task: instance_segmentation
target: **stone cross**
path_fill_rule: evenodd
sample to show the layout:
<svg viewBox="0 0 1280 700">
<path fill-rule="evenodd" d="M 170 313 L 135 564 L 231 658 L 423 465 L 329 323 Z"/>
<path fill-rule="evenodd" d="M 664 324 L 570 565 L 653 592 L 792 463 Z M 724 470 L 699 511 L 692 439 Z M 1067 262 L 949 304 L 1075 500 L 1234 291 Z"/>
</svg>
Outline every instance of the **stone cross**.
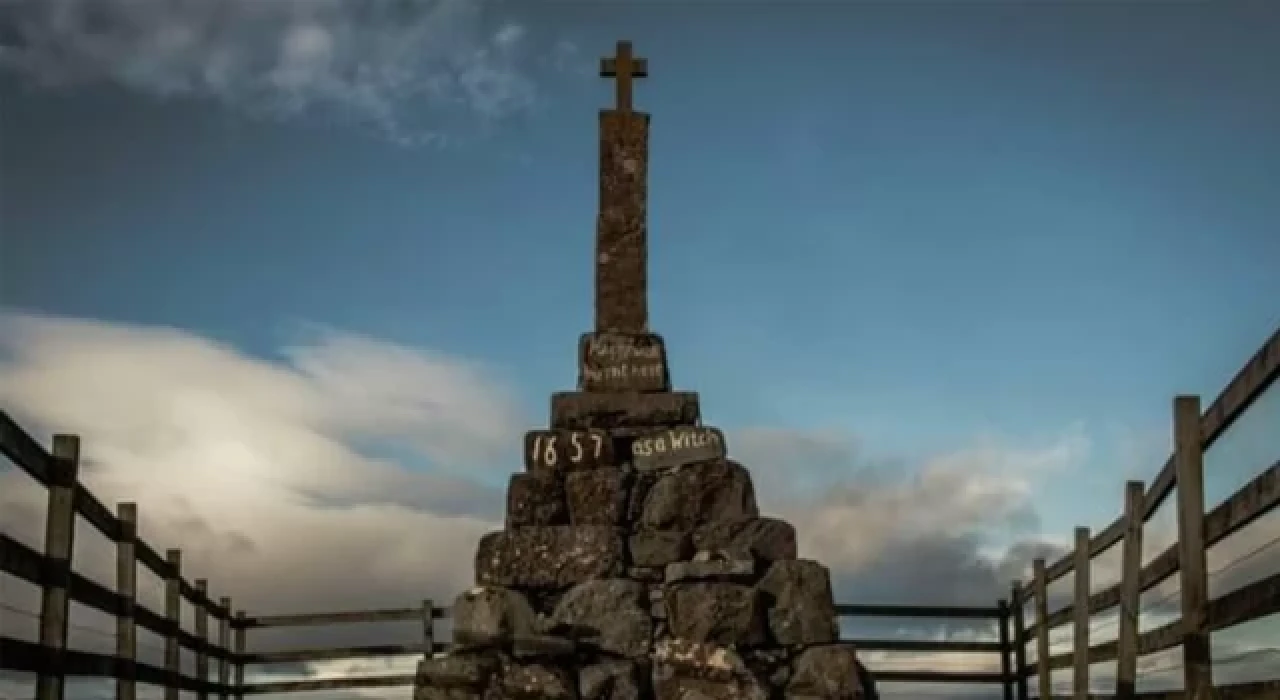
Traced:
<svg viewBox="0 0 1280 700">
<path fill-rule="evenodd" d="M 595 299 L 595 330 L 599 332 L 648 333 L 647 300 L 647 180 L 649 115 L 632 110 L 632 78 L 647 76 L 647 61 L 633 56 L 630 41 L 618 41 L 616 57 L 602 59 L 601 76 L 617 78 L 616 109 L 600 111 L 600 187 L 596 242 Z"/>
<path fill-rule="evenodd" d="M 633 57 L 631 41 L 618 41 L 616 47 L 615 56 L 602 58 L 600 73 L 601 77 L 616 78 L 616 109 L 621 112 L 630 112 L 632 107 L 632 78 L 637 77 L 647 77 L 647 61 L 643 58 Z"/>
</svg>

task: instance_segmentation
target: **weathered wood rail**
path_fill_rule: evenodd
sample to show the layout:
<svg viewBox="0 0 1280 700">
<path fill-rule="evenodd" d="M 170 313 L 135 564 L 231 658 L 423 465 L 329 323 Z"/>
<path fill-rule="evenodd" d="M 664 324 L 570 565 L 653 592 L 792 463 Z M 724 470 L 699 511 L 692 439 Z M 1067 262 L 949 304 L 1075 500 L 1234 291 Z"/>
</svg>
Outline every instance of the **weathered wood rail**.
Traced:
<svg viewBox="0 0 1280 700">
<path fill-rule="evenodd" d="M 1272 464 L 1206 514 L 1204 500 L 1204 454 L 1280 375 L 1280 330 L 1276 330 L 1202 415 L 1198 396 L 1178 396 L 1173 401 L 1174 451 L 1148 488 L 1139 480 L 1125 484 L 1122 514 L 1095 536 L 1085 527 L 1076 528 L 1074 549 L 1052 564 L 1037 559 L 1032 582 L 1013 584 L 1015 666 L 1019 700 L 1028 698 L 1028 680 L 1036 679 L 1039 697 L 1052 697 L 1051 671 L 1072 668 L 1072 700 L 1104 698 L 1213 698 L 1240 700 L 1280 698 L 1280 680 L 1214 687 L 1208 634 L 1280 612 L 1280 573 L 1209 600 L 1206 550 L 1250 525 L 1280 504 L 1280 459 Z M 1184 690 L 1136 694 L 1138 657 L 1182 646 Z M 1139 634 L 1140 596 L 1178 573 L 1181 605 L 1179 619 Z M 1178 540 L 1143 565 L 1142 546 L 1144 526 L 1177 487 Z M 1091 561 L 1117 544 L 1121 547 L 1121 581 L 1102 590 L 1090 592 Z M 1089 694 L 1089 665 L 1116 661 L 1115 695 Z M 1091 616 L 1119 607 L 1117 639 L 1090 645 Z M 1072 602 L 1057 610 L 1049 612 L 1048 584 L 1075 572 Z M 1071 623 L 1073 630 L 1072 651 L 1050 655 L 1049 630 Z M 1025 627 L 1023 609 L 1028 602 L 1034 605 L 1034 621 Z M 1036 642 L 1036 662 L 1026 664 L 1026 644 Z"/>
<path fill-rule="evenodd" d="M 413 685 L 413 674 L 257 682 L 246 683 L 246 668 L 257 665 L 439 653 L 448 647 L 435 639 L 435 622 L 450 615 L 448 608 L 434 606 L 430 599 L 413 608 L 288 615 L 252 615 L 234 609 L 230 598 L 211 599 L 205 579 L 188 582 L 181 573 L 181 551 L 171 548 L 163 557 L 137 534 L 137 505 L 121 502 L 113 515 L 78 479 L 79 441 L 75 436 L 56 435 L 49 453 L 4 413 L 0 411 L 0 452 L 48 489 L 45 552 L 40 552 L 5 534 L 0 534 L 0 571 L 42 588 L 39 641 L 0 637 L 0 668 L 37 674 L 37 700 L 63 700 L 66 676 L 114 678 L 117 700 L 135 700 L 138 682 L 164 687 L 166 700 L 177 700 L 180 691 L 194 692 L 200 700 L 291 692 Z M 1010 607 L 1003 600 L 990 608 L 839 605 L 838 615 L 856 617 L 915 617 L 987 620 L 1001 628 L 1000 642 L 869 639 L 852 640 L 867 651 L 982 652 L 999 655 L 1005 660 L 1000 673 L 878 670 L 877 677 L 886 682 L 980 683 L 1004 685 L 1006 698 L 1012 698 L 1014 675 L 1010 665 Z M 421 620 L 424 635 L 418 644 L 250 651 L 247 636 L 255 629 Z M 77 513 L 116 545 L 118 562 L 115 591 L 75 571 L 71 563 Z M 70 602 L 74 601 L 116 618 L 116 654 L 108 655 L 67 648 Z M 155 613 L 136 600 L 136 574 L 139 563 L 165 581 L 165 612 Z M 137 661 L 137 628 L 148 630 L 166 640 L 163 667 Z M 181 600 L 186 599 L 195 609 L 194 634 L 182 629 Z M 183 648 L 197 655 L 195 675 L 182 673 L 180 652 Z M 217 626 L 216 641 L 211 638 L 210 622 Z M 216 663 L 216 678 L 211 678 L 210 663 Z"/>
<path fill-rule="evenodd" d="M 1213 688 L 1207 634 L 1280 611 L 1280 575 L 1271 576 L 1213 600 L 1208 599 L 1205 551 L 1273 509 L 1280 500 L 1280 461 L 1272 465 L 1207 514 L 1203 504 L 1203 454 L 1280 374 L 1280 334 L 1278 330 L 1202 415 L 1196 397 L 1178 397 L 1174 402 L 1175 450 L 1148 489 L 1140 481 L 1126 484 L 1123 514 L 1096 536 L 1078 527 L 1075 550 L 1052 564 L 1036 561 L 1034 581 L 1014 584 L 1011 599 L 988 608 L 839 605 L 840 616 L 951 618 L 989 621 L 998 633 L 999 642 L 886 639 L 849 640 L 866 651 L 990 653 L 999 657 L 999 671 L 965 672 L 872 669 L 881 682 L 962 683 L 1000 685 L 1006 700 L 1029 698 L 1029 681 L 1036 678 L 1040 697 L 1051 698 L 1050 671 L 1072 667 L 1076 700 L 1091 698 L 1197 699 L 1256 700 L 1280 698 L 1280 680 Z M 137 505 L 121 502 L 113 513 L 78 480 L 80 444 L 75 436 L 56 435 L 49 452 L 0 411 L 0 452 L 47 489 L 46 536 L 42 553 L 0 532 L 0 571 L 42 588 L 38 639 L 34 642 L 0 636 L 0 668 L 37 674 L 36 699 L 63 700 L 67 675 L 114 678 L 117 700 L 135 700 L 138 682 L 163 687 L 166 700 L 177 700 L 181 691 L 194 693 L 200 699 L 314 690 L 410 686 L 413 674 L 245 683 L 245 668 L 254 665 L 422 654 L 447 648 L 435 639 L 434 624 L 450 612 L 427 601 L 413 608 L 295 615 L 251 615 L 234 609 L 228 596 L 213 600 L 206 580 L 183 577 L 181 551 L 172 548 L 163 555 L 137 536 Z M 416 644 L 249 652 L 246 635 L 253 629 L 421 620 L 423 640 Z M 75 571 L 71 562 L 77 514 L 116 545 L 118 566 L 114 591 Z M 75 601 L 117 619 L 115 654 L 108 655 L 67 648 L 70 602 Z M 1183 645 L 1185 691 L 1135 694 L 1137 657 Z M 1182 618 L 1175 622 L 1138 634 L 1138 596 L 1177 573 L 1181 576 Z M 1177 485 L 1180 541 L 1141 566 L 1142 527 Z M 1117 543 L 1123 547 L 1123 576 L 1118 584 L 1091 594 L 1088 575 L 1091 560 Z M 165 582 L 164 612 L 154 612 L 137 601 L 136 576 L 139 563 Z M 1089 617 L 1117 606 L 1123 611 L 1117 640 L 1089 646 Z M 1117 687 L 1114 695 L 1088 694 L 1089 664 L 1117 660 Z M 164 664 L 157 666 L 137 661 L 137 631 L 140 627 L 164 639 Z M 1077 571 L 1074 603 L 1049 613 L 1047 584 Z M 1075 627 L 1075 650 L 1050 656 L 1048 630 L 1069 623 Z M 194 607 L 194 633 L 182 628 L 181 601 Z M 195 655 L 195 675 L 183 673 L 180 654 L 185 649 Z M 1024 625 L 1024 605 L 1034 602 L 1035 622 Z M 1037 643 L 1037 660 L 1027 664 L 1026 644 Z"/>
</svg>

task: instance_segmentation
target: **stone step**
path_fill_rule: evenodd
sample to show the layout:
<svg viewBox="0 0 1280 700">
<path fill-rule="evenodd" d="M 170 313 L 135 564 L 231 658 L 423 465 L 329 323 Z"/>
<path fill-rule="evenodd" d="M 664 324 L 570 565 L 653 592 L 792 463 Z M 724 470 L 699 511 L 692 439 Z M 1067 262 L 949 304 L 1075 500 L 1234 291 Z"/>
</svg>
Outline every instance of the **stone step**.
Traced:
<svg viewBox="0 0 1280 700">
<path fill-rule="evenodd" d="M 579 339 L 579 363 L 578 390 L 590 392 L 667 392 L 672 388 L 663 338 L 656 334 L 636 334 L 608 332 L 585 333 Z"/>
<path fill-rule="evenodd" d="M 696 426 L 700 424 L 700 404 L 697 392 L 623 393 L 559 392 L 551 396 L 551 429 L 564 430 L 659 428 L 682 426 Z"/>
</svg>

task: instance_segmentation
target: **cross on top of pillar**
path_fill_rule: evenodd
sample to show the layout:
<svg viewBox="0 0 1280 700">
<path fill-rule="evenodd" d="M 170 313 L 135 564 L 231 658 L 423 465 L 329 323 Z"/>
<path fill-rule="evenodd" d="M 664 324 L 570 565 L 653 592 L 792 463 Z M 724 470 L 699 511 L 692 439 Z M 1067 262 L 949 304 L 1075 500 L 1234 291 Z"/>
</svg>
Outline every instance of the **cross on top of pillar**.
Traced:
<svg viewBox="0 0 1280 700">
<path fill-rule="evenodd" d="M 601 77 L 607 77 L 616 78 L 616 110 L 624 112 L 632 111 L 632 79 L 638 77 L 647 77 L 647 61 L 643 58 L 633 57 L 631 41 L 617 41 L 615 57 L 606 57 L 602 59 L 600 73 Z"/>
</svg>

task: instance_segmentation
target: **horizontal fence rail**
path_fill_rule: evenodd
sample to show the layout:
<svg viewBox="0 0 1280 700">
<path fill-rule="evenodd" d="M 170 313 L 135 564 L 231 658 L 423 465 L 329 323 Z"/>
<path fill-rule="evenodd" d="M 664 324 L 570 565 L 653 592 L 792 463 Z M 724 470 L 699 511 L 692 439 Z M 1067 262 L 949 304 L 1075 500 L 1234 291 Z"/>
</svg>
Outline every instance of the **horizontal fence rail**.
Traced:
<svg viewBox="0 0 1280 700">
<path fill-rule="evenodd" d="M 1015 674 L 1020 700 L 1029 697 L 1028 679 L 1036 677 L 1039 697 L 1052 698 L 1051 671 L 1072 669 L 1072 696 L 1073 700 L 1092 698 L 1235 698 L 1241 700 L 1280 699 L 1280 680 L 1214 687 L 1208 634 L 1280 612 L 1280 574 L 1274 574 L 1213 599 L 1208 598 L 1207 550 L 1250 525 L 1280 505 L 1280 459 L 1263 470 L 1206 514 L 1203 494 L 1204 454 L 1280 375 L 1280 331 L 1276 330 L 1203 414 L 1198 396 L 1178 396 L 1173 403 L 1174 450 L 1149 487 L 1137 480 L 1126 484 L 1121 515 L 1095 536 L 1083 527 L 1076 529 L 1074 549 L 1051 564 L 1037 559 L 1031 582 L 1013 584 Z M 1138 657 L 1181 646 L 1184 690 L 1150 693 L 1136 693 Z M 1140 596 L 1178 574 L 1179 578 L 1180 618 L 1139 634 Z M 1142 565 L 1144 527 L 1176 487 L 1178 540 Z M 1121 581 L 1096 592 L 1090 590 L 1092 559 L 1116 545 L 1121 546 Z M 1114 695 L 1089 694 L 1089 665 L 1116 661 L 1116 687 Z M 1116 608 L 1119 630 L 1115 640 L 1090 644 L 1091 616 Z M 1075 576 L 1072 601 L 1056 611 L 1049 612 L 1048 585 L 1074 572 Z M 1068 624 L 1073 628 L 1073 650 L 1051 656 L 1049 631 Z M 1026 644 L 1036 643 L 1036 662 L 1026 663 Z M 1035 618 L 1028 626 L 1023 620 L 1025 604 L 1032 603 Z M 1280 544 L 1280 534 L 1263 547 Z"/>
<path fill-rule="evenodd" d="M 872 670 L 879 682 L 1000 684 L 1006 699 L 1029 697 L 1029 679 L 1037 678 L 1041 698 L 1053 697 L 1049 676 L 1054 669 L 1073 669 L 1073 700 L 1104 697 L 1158 699 L 1215 697 L 1221 700 L 1273 700 L 1280 696 L 1280 680 L 1213 687 L 1207 634 L 1280 611 L 1280 575 L 1274 575 L 1214 599 L 1208 599 L 1205 551 L 1273 510 L 1280 501 L 1280 462 L 1271 465 L 1207 514 L 1203 502 L 1203 454 L 1280 374 L 1280 333 L 1279 329 L 1202 415 L 1195 396 L 1175 399 L 1175 450 L 1148 489 L 1139 481 L 1126 484 L 1123 514 L 1094 537 L 1086 528 L 1077 528 L 1075 550 L 1052 564 L 1037 560 L 1030 583 L 1013 583 L 1010 600 L 988 607 L 837 605 L 838 616 L 988 620 L 998 631 L 999 641 L 860 639 L 846 640 L 865 651 L 990 653 L 1000 657 L 999 672 Z M 413 608 L 254 617 L 234 609 L 230 597 L 212 598 L 206 580 L 185 578 L 180 549 L 158 550 L 137 536 L 137 505 L 119 503 L 114 513 L 79 481 L 80 445 L 76 436 L 56 435 L 48 452 L 0 411 L 0 453 L 47 489 L 46 536 L 42 552 L 0 532 L 0 571 L 41 588 L 38 641 L 0 637 L 0 668 L 37 674 L 37 700 L 63 700 L 67 675 L 113 678 L 118 700 L 136 700 L 138 682 L 164 687 L 165 700 L 178 700 L 180 692 L 192 692 L 201 700 L 283 692 L 413 685 L 414 674 L 245 683 L 246 666 L 424 654 L 446 651 L 449 645 L 436 640 L 435 622 L 450 613 L 428 600 Z M 420 620 L 424 630 L 420 643 L 250 652 L 246 640 L 250 630 Z M 77 514 L 115 545 L 118 565 L 115 587 L 106 587 L 73 570 L 71 561 Z M 70 603 L 74 601 L 117 619 L 116 653 L 108 655 L 67 648 Z M 1137 656 L 1183 646 L 1186 691 L 1135 693 Z M 1176 574 L 1181 576 L 1181 619 L 1138 634 L 1138 596 Z M 1177 486 L 1179 539 L 1144 566 L 1140 563 L 1143 526 Z M 1123 548 L 1122 581 L 1093 594 L 1088 586 L 1092 558 L 1118 544 Z M 139 564 L 164 582 L 163 612 L 137 602 L 136 577 Z M 1088 694 L 1088 664 L 1117 660 L 1117 687 L 1114 695 Z M 1119 607 L 1118 639 L 1092 646 L 1088 643 L 1090 616 Z M 1072 604 L 1049 612 L 1047 585 L 1074 571 L 1077 577 Z M 165 640 L 162 666 L 136 660 L 139 627 Z M 1075 629 L 1075 649 L 1064 654 L 1049 655 L 1049 630 L 1070 623 Z M 194 609 L 194 633 L 183 629 L 181 610 L 184 599 Z M 195 655 L 195 674 L 183 673 L 180 662 L 183 649 Z M 1026 663 L 1026 644 L 1037 643 L 1037 661 Z M 1027 625 L 1024 610 L 1028 601 L 1034 605 L 1034 619 Z"/>
<path fill-rule="evenodd" d="M 135 700 L 137 682 L 164 687 L 166 700 L 176 700 L 180 691 L 194 692 L 201 699 L 291 692 L 407 686 L 415 682 L 412 674 L 245 683 L 247 666 L 427 654 L 446 651 L 451 646 L 436 639 L 434 622 L 448 616 L 450 611 L 427 600 L 413 608 L 283 615 L 251 615 L 234 609 L 230 598 L 211 599 L 206 581 L 183 578 L 180 550 L 167 550 L 164 555 L 137 535 L 137 505 L 122 502 L 114 515 L 77 479 L 79 444 L 75 436 L 54 436 L 52 455 L 27 434 L 6 414 L 0 411 L 0 452 L 48 489 L 48 531 L 44 553 L 0 532 L 0 571 L 42 588 L 41 637 L 36 642 L 0 637 L 0 668 L 38 674 L 38 700 L 62 700 L 66 675 L 115 678 L 117 699 Z M 1000 627 L 1001 642 L 876 639 L 846 640 L 866 651 L 969 652 L 999 654 L 1003 660 L 999 673 L 888 670 L 872 671 L 880 682 L 980 683 L 1005 685 L 1005 698 L 1012 698 L 1013 668 L 1010 661 L 1010 607 L 1003 601 L 992 607 L 960 607 L 880 605 L 837 605 L 839 617 L 905 617 L 986 620 Z M 248 651 L 248 633 L 254 630 L 420 620 L 424 634 L 420 643 L 257 651 Z M 72 569 L 70 558 L 77 513 L 117 546 L 117 585 L 111 589 Z M 71 600 L 117 619 L 115 655 L 67 649 L 68 612 Z M 155 612 L 136 601 L 136 571 L 140 564 L 165 582 L 164 612 Z M 165 639 L 163 667 L 136 661 L 136 635 L 139 628 Z M 195 608 L 195 633 L 183 629 L 180 617 L 181 601 L 185 599 Z M 184 675 L 180 668 L 180 652 L 184 649 L 196 654 L 196 674 Z M 217 663 L 217 681 L 209 680 L 209 662 Z M 216 641 L 211 638 L 210 620 L 217 626 Z"/>
</svg>

